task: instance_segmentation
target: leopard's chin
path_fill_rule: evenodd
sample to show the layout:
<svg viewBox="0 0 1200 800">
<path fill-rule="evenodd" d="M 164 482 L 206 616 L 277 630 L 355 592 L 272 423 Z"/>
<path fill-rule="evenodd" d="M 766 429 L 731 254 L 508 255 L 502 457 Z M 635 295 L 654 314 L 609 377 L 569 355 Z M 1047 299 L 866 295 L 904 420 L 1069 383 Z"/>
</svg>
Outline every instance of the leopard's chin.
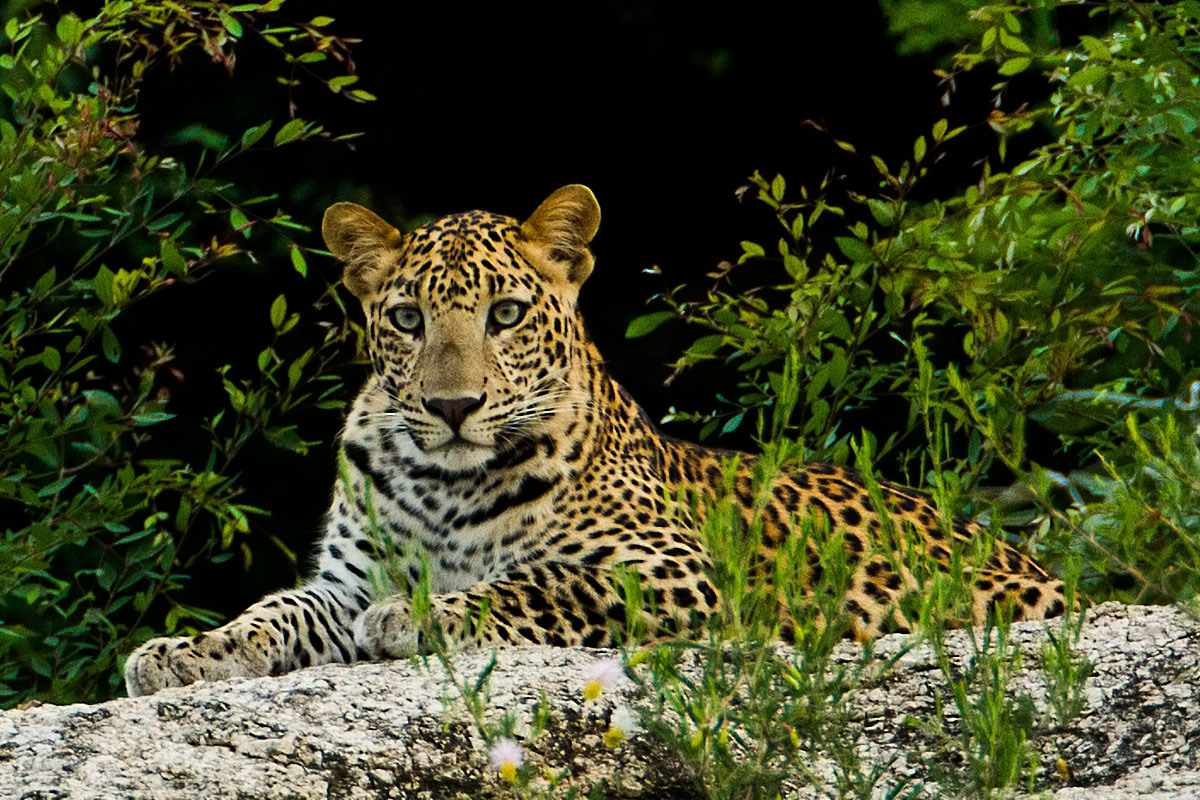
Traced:
<svg viewBox="0 0 1200 800">
<path fill-rule="evenodd" d="M 456 436 L 445 441 L 423 449 L 425 456 L 442 468 L 454 472 L 463 472 L 476 470 L 481 468 L 496 456 L 496 448 L 490 444 L 481 444 L 460 436 Z"/>
</svg>

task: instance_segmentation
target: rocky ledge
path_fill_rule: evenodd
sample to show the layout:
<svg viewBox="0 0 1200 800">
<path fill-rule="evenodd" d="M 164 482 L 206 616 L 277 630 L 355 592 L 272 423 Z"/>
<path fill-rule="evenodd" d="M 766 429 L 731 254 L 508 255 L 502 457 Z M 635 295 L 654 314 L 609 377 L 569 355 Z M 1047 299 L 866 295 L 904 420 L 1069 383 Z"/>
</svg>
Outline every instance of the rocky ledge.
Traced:
<svg viewBox="0 0 1200 800">
<path fill-rule="evenodd" d="M 441 665 L 434 661 L 319 667 L 280 677 L 196 685 L 92 706 L 37 707 L 0 713 L 0 797 L 45 800 L 65 798 L 241 798 L 245 800 L 305 800 L 309 798 L 485 798 L 514 796 L 489 763 L 486 747 Z M 1081 691 L 1086 703 L 1078 717 L 1038 734 L 1032 742 L 1039 759 L 1034 791 L 1061 799 L 1086 800 L 1135 796 L 1161 799 L 1200 796 L 1200 623 L 1177 608 L 1105 605 L 1089 610 L 1075 652 L 1094 666 Z M 644 702 L 631 682 L 610 687 L 590 703 L 581 694 L 604 652 L 532 647 L 498 650 L 488 689 L 488 714 L 515 713 L 520 738 L 543 696 L 549 705 L 549 727 L 539 738 L 522 742 L 528 759 L 549 773 L 566 775 L 553 794 L 602 785 L 605 798 L 701 798 L 686 765 L 650 734 L 636 733 L 614 748 L 604 742 L 615 709 Z M 937 796 L 937 763 L 955 757 L 914 719 L 932 719 L 940 695 L 948 730 L 957 725 L 945 678 L 930 647 L 903 636 L 888 636 L 875 644 L 870 677 L 852 696 L 848 724 L 865 765 L 882 765 L 875 791 L 881 797 L 902 781 L 919 795 Z M 1044 708 L 1048 691 L 1042 668 L 1043 644 L 1054 625 L 1023 623 L 1012 626 L 1011 640 L 1021 651 L 1021 667 L 1010 686 Z M 474 653 L 455 656 L 457 675 L 473 683 L 493 654 Z M 947 637 L 947 649 L 960 666 L 974 653 L 968 633 L 956 632 Z M 829 789 L 798 778 L 788 796 L 825 798 Z M 860 646 L 847 642 L 835 652 L 834 661 L 851 665 L 862 658 Z M 815 781 L 833 768 L 819 757 L 813 759 Z"/>
</svg>

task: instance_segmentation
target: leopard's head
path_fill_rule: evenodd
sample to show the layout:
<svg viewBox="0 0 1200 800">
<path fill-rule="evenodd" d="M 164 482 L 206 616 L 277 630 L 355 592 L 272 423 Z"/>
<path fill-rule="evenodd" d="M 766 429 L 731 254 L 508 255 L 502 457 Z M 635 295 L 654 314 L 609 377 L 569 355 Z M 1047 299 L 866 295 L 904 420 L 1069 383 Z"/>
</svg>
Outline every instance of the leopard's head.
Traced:
<svg viewBox="0 0 1200 800">
<path fill-rule="evenodd" d="M 330 251 L 346 264 L 344 283 L 363 303 L 374 386 L 387 395 L 388 427 L 412 442 L 415 456 L 454 472 L 476 469 L 525 441 L 561 432 L 589 401 L 581 386 L 589 344 L 577 311 L 578 290 L 592 270 L 593 258 L 588 246 L 599 225 L 600 211 L 593 193 L 585 186 L 571 185 L 554 192 L 524 221 L 480 211 L 447 216 L 405 235 L 366 208 L 352 203 L 337 203 L 326 211 L 321 232 Z"/>
</svg>

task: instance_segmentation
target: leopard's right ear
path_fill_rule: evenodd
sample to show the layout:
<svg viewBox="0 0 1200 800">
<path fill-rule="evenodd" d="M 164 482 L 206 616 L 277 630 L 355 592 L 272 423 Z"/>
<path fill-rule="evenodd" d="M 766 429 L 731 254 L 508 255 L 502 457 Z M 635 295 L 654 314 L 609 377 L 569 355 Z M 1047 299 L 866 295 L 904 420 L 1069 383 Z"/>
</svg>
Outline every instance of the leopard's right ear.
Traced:
<svg viewBox="0 0 1200 800">
<path fill-rule="evenodd" d="M 322 221 L 322 234 L 326 245 L 332 254 L 346 265 L 343 279 L 346 286 L 354 295 L 365 302 L 380 286 L 394 262 L 395 251 L 399 248 L 402 236 L 397 229 L 363 206 L 349 202 L 339 202 L 328 208 Z"/>
</svg>

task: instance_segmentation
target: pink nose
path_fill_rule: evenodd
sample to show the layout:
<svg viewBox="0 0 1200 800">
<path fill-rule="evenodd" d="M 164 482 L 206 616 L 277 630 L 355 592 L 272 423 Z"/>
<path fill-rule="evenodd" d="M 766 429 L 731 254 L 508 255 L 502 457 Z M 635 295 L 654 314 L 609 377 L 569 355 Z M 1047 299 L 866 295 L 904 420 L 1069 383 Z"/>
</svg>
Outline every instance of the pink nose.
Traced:
<svg viewBox="0 0 1200 800">
<path fill-rule="evenodd" d="M 423 400 L 423 405 L 428 411 L 444 420 L 453 431 L 457 432 L 468 415 L 483 406 L 486 399 L 486 394 L 478 397 L 452 398 L 436 398 Z"/>
</svg>

